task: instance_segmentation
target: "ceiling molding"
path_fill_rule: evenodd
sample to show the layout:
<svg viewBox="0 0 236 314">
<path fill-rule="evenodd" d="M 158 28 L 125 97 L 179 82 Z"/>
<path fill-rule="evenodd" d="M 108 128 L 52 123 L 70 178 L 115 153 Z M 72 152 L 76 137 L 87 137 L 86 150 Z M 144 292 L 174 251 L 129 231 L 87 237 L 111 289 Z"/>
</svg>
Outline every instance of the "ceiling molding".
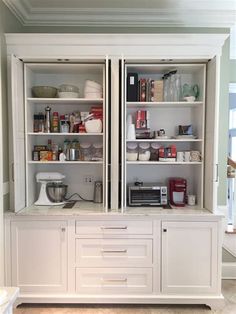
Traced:
<svg viewBox="0 0 236 314">
<path fill-rule="evenodd" d="M 230 27 L 236 23 L 236 1 L 230 1 L 226 0 L 222 1 L 194 1 L 178 0 L 178 6 L 171 0 L 176 5 L 167 7 L 162 4 L 162 6 L 149 8 L 141 7 L 130 8 L 120 7 L 111 8 L 107 7 L 100 8 L 96 7 L 87 8 L 79 7 L 79 1 L 76 7 L 69 7 L 70 1 L 68 3 L 68 7 L 53 6 L 51 1 L 47 1 L 48 5 L 42 6 L 39 1 L 36 6 L 34 1 L 28 0 L 2 0 L 16 16 L 24 26 L 69 26 L 120 27 Z"/>
</svg>

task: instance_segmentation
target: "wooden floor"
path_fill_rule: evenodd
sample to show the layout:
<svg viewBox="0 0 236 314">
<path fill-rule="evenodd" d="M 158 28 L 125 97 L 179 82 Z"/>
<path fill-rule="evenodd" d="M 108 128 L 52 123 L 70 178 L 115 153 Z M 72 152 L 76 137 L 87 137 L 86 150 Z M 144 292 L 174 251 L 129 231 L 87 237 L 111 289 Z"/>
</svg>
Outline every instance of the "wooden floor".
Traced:
<svg viewBox="0 0 236 314">
<path fill-rule="evenodd" d="M 190 314 L 213 313 L 236 314 L 236 280 L 224 280 L 222 283 L 222 289 L 225 299 L 225 305 L 224 309 L 216 311 L 212 311 L 206 306 L 197 305 L 192 306 L 188 305 L 144 305 L 114 305 L 116 306 L 108 305 L 70 305 L 66 304 L 62 305 L 33 305 L 25 304 L 21 305 L 16 309 L 14 310 L 14 314 L 155 314 L 159 313 L 168 314 Z"/>
</svg>

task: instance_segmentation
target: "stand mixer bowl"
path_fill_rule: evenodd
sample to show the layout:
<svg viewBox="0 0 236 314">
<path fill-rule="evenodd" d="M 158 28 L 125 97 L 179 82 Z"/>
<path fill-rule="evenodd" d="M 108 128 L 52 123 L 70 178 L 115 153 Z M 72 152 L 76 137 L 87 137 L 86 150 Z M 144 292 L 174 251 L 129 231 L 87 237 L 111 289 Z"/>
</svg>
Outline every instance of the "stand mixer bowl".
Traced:
<svg viewBox="0 0 236 314">
<path fill-rule="evenodd" d="M 68 185 L 67 185 L 60 183 L 53 182 L 51 183 L 47 183 L 46 188 L 46 193 L 49 200 L 54 203 L 59 203 L 65 201 L 65 197 L 67 193 L 67 191 Z"/>
</svg>

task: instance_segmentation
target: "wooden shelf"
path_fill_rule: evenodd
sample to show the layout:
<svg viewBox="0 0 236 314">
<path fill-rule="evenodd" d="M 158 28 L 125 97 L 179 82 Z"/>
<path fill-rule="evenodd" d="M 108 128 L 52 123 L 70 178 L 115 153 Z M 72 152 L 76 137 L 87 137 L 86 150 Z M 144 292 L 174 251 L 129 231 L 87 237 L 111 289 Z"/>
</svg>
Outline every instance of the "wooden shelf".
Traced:
<svg viewBox="0 0 236 314">
<path fill-rule="evenodd" d="M 171 162 L 151 161 L 127 161 L 125 162 L 129 165 L 202 165 L 202 162 Z"/>
<path fill-rule="evenodd" d="M 103 136 L 103 133 L 42 133 L 28 132 L 27 135 L 32 136 Z"/>
<path fill-rule="evenodd" d="M 166 139 L 162 138 L 164 139 L 142 139 L 130 140 L 126 140 L 126 142 L 138 142 L 136 143 L 141 142 L 202 142 L 202 139 L 186 139 L 188 138 L 180 139 L 171 138 Z"/>
<path fill-rule="evenodd" d="M 103 161 L 67 161 L 63 162 L 59 161 L 28 161 L 28 164 L 41 164 L 46 165 L 59 164 L 57 165 L 61 164 L 65 165 L 66 164 L 71 164 L 69 165 L 76 164 L 103 164 Z"/>
<path fill-rule="evenodd" d="M 201 101 L 189 102 L 184 101 L 182 102 L 126 102 L 127 108 L 134 108 L 141 107 L 145 109 L 146 108 L 185 108 L 198 107 L 203 105 L 203 102 Z"/>
<path fill-rule="evenodd" d="M 103 102 L 103 98 L 99 99 L 95 99 L 79 98 L 31 98 L 31 97 L 26 99 L 31 104 L 56 104 L 60 105 L 60 104 L 64 105 L 69 103 L 70 104 L 79 104 L 81 105 L 86 104 L 90 105 L 97 104 L 102 104 Z"/>
</svg>

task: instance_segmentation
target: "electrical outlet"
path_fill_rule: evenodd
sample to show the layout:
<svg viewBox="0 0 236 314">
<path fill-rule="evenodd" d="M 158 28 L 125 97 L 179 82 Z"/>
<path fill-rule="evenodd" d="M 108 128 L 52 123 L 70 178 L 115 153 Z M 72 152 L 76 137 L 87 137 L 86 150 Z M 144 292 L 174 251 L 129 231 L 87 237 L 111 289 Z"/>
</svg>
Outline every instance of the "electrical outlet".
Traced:
<svg viewBox="0 0 236 314">
<path fill-rule="evenodd" d="M 85 175 L 83 178 L 83 182 L 86 184 L 90 184 L 94 183 L 94 176 L 90 175 Z"/>
</svg>

